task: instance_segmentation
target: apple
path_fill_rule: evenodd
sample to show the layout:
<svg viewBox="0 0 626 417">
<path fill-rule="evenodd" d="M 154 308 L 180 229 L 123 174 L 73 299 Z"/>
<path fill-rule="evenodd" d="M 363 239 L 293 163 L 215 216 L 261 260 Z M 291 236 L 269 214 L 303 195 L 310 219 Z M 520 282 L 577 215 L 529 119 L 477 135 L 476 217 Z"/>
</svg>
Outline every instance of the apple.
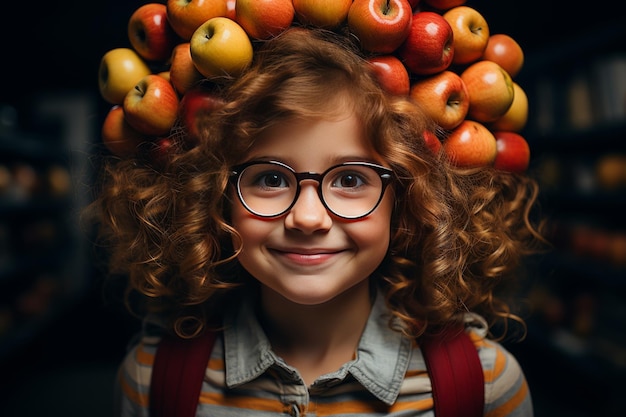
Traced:
<svg viewBox="0 0 626 417">
<path fill-rule="evenodd" d="M 454 165 L 465 167 L 472 167 L 491 166 L 496 158 L 497 152 L 496 137 L 482 123 L 467 119 L 449 133 L 443 141 L 443 149 Z"/>
<path fill-rule="evenodd" d="M 519 132 L 526 126 L 528 118 L 528 99 L 525 92 L 518 83 L 513 82 L 514 92 L 513 102 L 505 114 L 493 122 L 487 125 L 491 131 L 500 130 Z"/>
<path fill-rule="evenodd" d="M 425 130 L 427 131 L 424 131 L 423 137 L 427 147 L 435 154 L 437 154 L 441 151 L 442 147 L 442 143 L 441 141 L 435 133 L 429 130 Z"/>
<path fill-rule="evenodd" d="M 190 51 L 193 62 L 200 73 L 208 78 L 231 77 L 237 77 L 251 64 L 253 56 L 253 49 L 251 41 L 248 35 L 242 27 L 234 21 L 225 17 L 215 17 L 202 24 L 194 33 L 190 41 Z"/>
<path fill-rule="evenodd" d="M 485 51 L 483 54 L 482 59 L 492 61 L 497 63 L 508 72 L 511 77 L 514 78 L 518 75 L 524 63 L 524 53 L 522 48 L 518 42 L 509 35 L 501 33 L 490 35 Z"/>
<path fill-rule="evenodd" d="M 256 39 L 265 40 L 274 37 L 289 27 L 293 23 L 295 13 L 292 0 L 237 0 L 235 7 L 235 20 L 246 32 L 250 36 Z"/>
<path fill-rule="evenodd" d="M 168 21 L 175 32 L 185 41 L 189 41 L 196 29 L 209 19 L 216 17 L 225 17 L 229 12 L 226 0 L 167 0 L 166 4 Z"/>
<path fill-rule="evenodd" d="M 467 6 L 457 6 L 446 11 L 443 16 L 450 24 L 454 33 L 454 54 L 452 63 L 455 65 L 464 65 L 472 63 L 481 59 L 489 41 L 490 33 L 489 27 L 486 20 L 483 15 L 474 8 Z"/>
<path fill-rule="evenodd" d="M 170 136 L 160 137 L 150 142 L 147 142 L 142 145 L 142 153 L 147 156 L 148 160 L 153 163 L 162 167 L 169 161 L 170 157 L 176 150 L 176 140 Z"/>
<path fill-rule="evenodd" d="M 170 81 L 178 94 L 181 95 L 185 94 L 190 88 L 199 83 L 205 78 L 197 69 L 192 61 L 189 42 L 184 42 L 175 46 L 172 52 L 169 71 L 170 75 Z"/>
<path fill-rule="evenodd" d="M 411 6 L 407 0 L 354 0 L 349 10 L 347 18 L 347 24 L 351 33 L 355 35 L 364 51 L 382 54 L 389 54 L 395 51 L 406 39 L 411 28 L 412 10 Z"/>
<path fill-rule="evenodd" d="M 151 73 L 150 69 L 140 56 L 131 48 L 116 48 L 106 52 L 102 57 L 100 62 L 98 76 L 99 91 L 104 100 L 111 104 L 121 104 L 127 94 L 136 84 L 142 78 Z"/>
<path fill-rule="evenodd" d="M 468 118 L 485 123 L 493 122 L 504 115 L 511 106 L 514 98 L 514 91 L 513 82 L 510 76 L 504 69 L 494 62 L 485 60 L 475 62 L 466 68 L 460 75 L 465 83 L 469 94 L 470 102 L 468 113 Z"/>
<path fill-rule="evenodd" d="M 497 153 L 493 164 L 495 168 L 506 171 L 516 173 L 523 173 L 528 169 L 530 158 L 530 149 L 526 139 L 517 132 L 503 131 L 494 131 L 493 134 L 496 139 Z"/>
<path fill-rule="evenodd" d="M 409 4 L 410 4 L 412 9 L 415 10 L 419 4 L 420 4 L 421 0 L 408 0 Z"/>
<path fill-rule="evenodd" d="M 198 86 L 190 90 L 181 98 L 179 106 L 179 118 L 183 125 L 187 141 L 192 145 L 198 142 L 200 135 L 197 123 L 198 118 L 203 114 L 209 113 L 222 106 L 224 102 L 219 96 L 216 91 Z"/>
<path fill-rule="evenodd" d="M 176 120 L 178 112 L 179 100 L 174 88 L 171 83 L 162 77 L 155 74 L 150 74 L 139 81 L 135 87 L 129 91 L 124 100 L 123 105 L 125 117 L 129 124 L 139 131 L 147 135 L 164 135 L 169 133 Z"/>
<path fill-rule="evenodd" d="M 227 10 L 227 12 L 225 16 L 226 17 L 230 18 L 231 20 L 235 20 L 236 18 L 236 0 L 226 0 Z"/>
<path fill-rule="evenodd" d="M 422 0 L 422 2 L 438 10 L 447 10 L 459 6 L 466 4 L 466 0 Z"/>
<path fill-rule="evenodd" d="M 458 74 L 449 70 L 442 71 L 414 82 L 411 86 L 409 96 L 423 108 L 425 113 L 437 123 L 442 128 L 446 130 L 450 130 L 458 126 L 465 118 L 468 112 L 469 106 L 469 95 L 464 82 Z"/>
<path fill-rule="evenodd" d="M 177 36 L 171 27 L 167 19 L 167 12 L 165 4 L 155 3 L 148 3 L 141 6 L 134 11 L 129 19 L 127 29 L 129 41 L 134 50 L 143 58 L 149 61 L 163 61 L 168 59 L 174 46 L 178 41 Z"/>
<path fill-rule="evenodd" d="M 349 10 L 353 2 L 352 0 L 294 0 L 292 1 L 295 12 L 296 19 L 302 24 L 306 26 L 312 26 L 327 29 L 335 29 L 345 22 L 347 18 Z"/>
<path fill-rule="evenodd" d="M 169 70 L 164 70 L 166 71 L 161 71 L 156 74 L 160 76 L 162 77 L 168 81 L 171 81 L 170 72 Z"/>
<path fill-rule="evenodd" d="M 405 96 L 409 95 L 410 85 L 410 78 L 407 70 L 403 63 L 394 55 L 376 55 L 366 59 L 371 64 L 375 77 L 383 89 L 389 93 L 394 95 Z"/>
<path fill-rule="evenodd" d="M 104 146 L 114 155 L 124 158 L 130 157 L 136 154 L 140 145 L 145 142 L 152 139 L 148 136 L 138 131 L 127 122 L 122 105 L 113 105 L 109 110 L 103 122 L 101 129 L 101 136 Z"/>
<path fill-rule="evenodd" d="M 419 11 L 413 14 L 410 29 L 407 37 L 397 50 L 398 56 L 411 73 L 418 75 L 431 75 L 445 70 L 451 65 L 454 53 L 453 36 L 452 28 L 446 19 L 438 13 L 427 11 Z"/>
</svg>

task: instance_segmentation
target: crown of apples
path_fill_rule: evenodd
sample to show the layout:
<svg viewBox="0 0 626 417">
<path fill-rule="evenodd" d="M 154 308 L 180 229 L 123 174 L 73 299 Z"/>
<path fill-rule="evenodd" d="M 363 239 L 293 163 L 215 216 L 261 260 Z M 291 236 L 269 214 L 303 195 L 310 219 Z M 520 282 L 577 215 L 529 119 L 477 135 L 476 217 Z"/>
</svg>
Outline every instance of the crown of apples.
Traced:
<svg viewBox="0 0 626 417">
<path fill-rule="evenodd" d="M 199 140 L 194 116 L 198 110 L 211 111 L 220 101 L 200 86 L 238 77 L 252 62 L 255 41 L 268 39 L 293 26 L 330 29 L 355 39 L 370 64 L 382 88 L 389 94 L 406 96 L 419 102 L 438 127 L 434 132 L 425 132 L 424 139 L 431 150 L 444 153 L 458 166 L 491 166 L 504 171 L 522 173 L 527 170 L 530 157 L 528 142 L 522 135 L 528 115 L 528 101 L 524 91 L 515 79 L 523 64 L 523 51 L 517 42 L 507 34 L 491 34 L 484 16 L 464 0 L 219 0 L 210 1 L 168 0 L 161 3 L 147 3 L 138 7 L 128 19 L 128 45 L 111 49 L 102 56 L 99 69 L 99 90 L 102 97 L 111 107 L 102 124 L 101 140 L 109 152 L 120 157 L 145 156 L 150 162 L 163 162 L 173 150 L 177 138 L 184 138 L 185 146 L 192 146 Z M 229 31 L 229 38 L 220 39 L 220 32 Z M 214 45 L 206 44 L 210 38 Z"/>
</svg>

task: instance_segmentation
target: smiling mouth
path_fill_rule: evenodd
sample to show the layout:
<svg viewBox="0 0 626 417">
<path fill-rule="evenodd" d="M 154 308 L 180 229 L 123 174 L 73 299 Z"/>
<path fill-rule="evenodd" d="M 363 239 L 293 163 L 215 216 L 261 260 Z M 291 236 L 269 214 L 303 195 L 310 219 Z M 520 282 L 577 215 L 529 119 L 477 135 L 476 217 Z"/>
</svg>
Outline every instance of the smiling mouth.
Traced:
<svg viewBox="0 0 626 417">
<path fill-rule="evenodd" d="M 287 260 L 291 263 L 294 263 L 300 265 L 318 265 L 326 262 L 342 252 L 341 250 L 277 250 L 275 249 L 271 251 L 279 257 Z"/>
</svg>

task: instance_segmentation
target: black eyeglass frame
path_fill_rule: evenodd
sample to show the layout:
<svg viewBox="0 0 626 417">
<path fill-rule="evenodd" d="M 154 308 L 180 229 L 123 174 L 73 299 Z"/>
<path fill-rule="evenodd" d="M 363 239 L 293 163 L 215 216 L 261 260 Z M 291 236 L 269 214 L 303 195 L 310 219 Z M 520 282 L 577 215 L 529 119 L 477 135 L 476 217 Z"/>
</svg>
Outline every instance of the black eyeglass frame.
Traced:
<svg viewBox="0 0 626 417">
<path fill-rule="evenodd" d="M 331 166 L 322 173 L 308 172 L 296 172 L 293 168 L 286 164 L 279 161 L 270 160 L 266 161 L 255 160 L 234 166 L 231 169 L 230 181 L 234 185 L 239 200 L 246 209 L 253 215 L 264 218 L 272 218 L 279 217 L 290 211 L 297 201 L 301 190 L 301 182 L 305 180 L 313 180 L 318 183 L 317 192 L 319 198 L 325 208 L 334 215 L 340 218 L 348 220 L 354 220 L 363 218 L 369 215 L 378 208 L 387 188 L 393 179 L 393 171 L 389 168 L 376 164 L 364 161 L 356 162 L 346 162 Z M 324 197 L 321 185 L 325 176 L 333 170 L 343 166 L 363 166 L 371 168 L 379 175 L 382 184 L 380 195 L 374 206 L 370 210 L 363 214 L 356 216 L 345 216 L 338 213 L 329 207 Z M 250 208 L 246 203 L 241 193 L 239 182 L 241 175 L 249 166 L 264 164 L 276 165 L 286 169 L 293 173 L 296 180 L 296 191 L 292 203 L 284 210 L 275 214 L 268 215 L 259 213 Z"/>
</svg>

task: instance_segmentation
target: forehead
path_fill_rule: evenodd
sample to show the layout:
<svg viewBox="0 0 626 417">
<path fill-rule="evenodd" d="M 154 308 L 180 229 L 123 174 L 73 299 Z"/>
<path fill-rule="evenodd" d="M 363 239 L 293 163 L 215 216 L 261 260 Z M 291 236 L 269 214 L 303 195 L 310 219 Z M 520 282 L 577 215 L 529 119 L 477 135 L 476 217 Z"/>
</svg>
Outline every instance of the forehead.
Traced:
<svg viewBox="0 0 626 417">
<path fill-rule="evenodd" d="M 321 172 L 333 164 L 353 160 L 360 160 L 380 162 L 369 139 L 365 133 L 359 118 L 353 113 L 344 113 L 336 117 L 307 120 L 293 120 L 274 126 L 257 139 L 247 153 L 245 160 L 261 159 L 278 160 L 288 164 L 297 170 L 303 170 Z"/>
</svg>

